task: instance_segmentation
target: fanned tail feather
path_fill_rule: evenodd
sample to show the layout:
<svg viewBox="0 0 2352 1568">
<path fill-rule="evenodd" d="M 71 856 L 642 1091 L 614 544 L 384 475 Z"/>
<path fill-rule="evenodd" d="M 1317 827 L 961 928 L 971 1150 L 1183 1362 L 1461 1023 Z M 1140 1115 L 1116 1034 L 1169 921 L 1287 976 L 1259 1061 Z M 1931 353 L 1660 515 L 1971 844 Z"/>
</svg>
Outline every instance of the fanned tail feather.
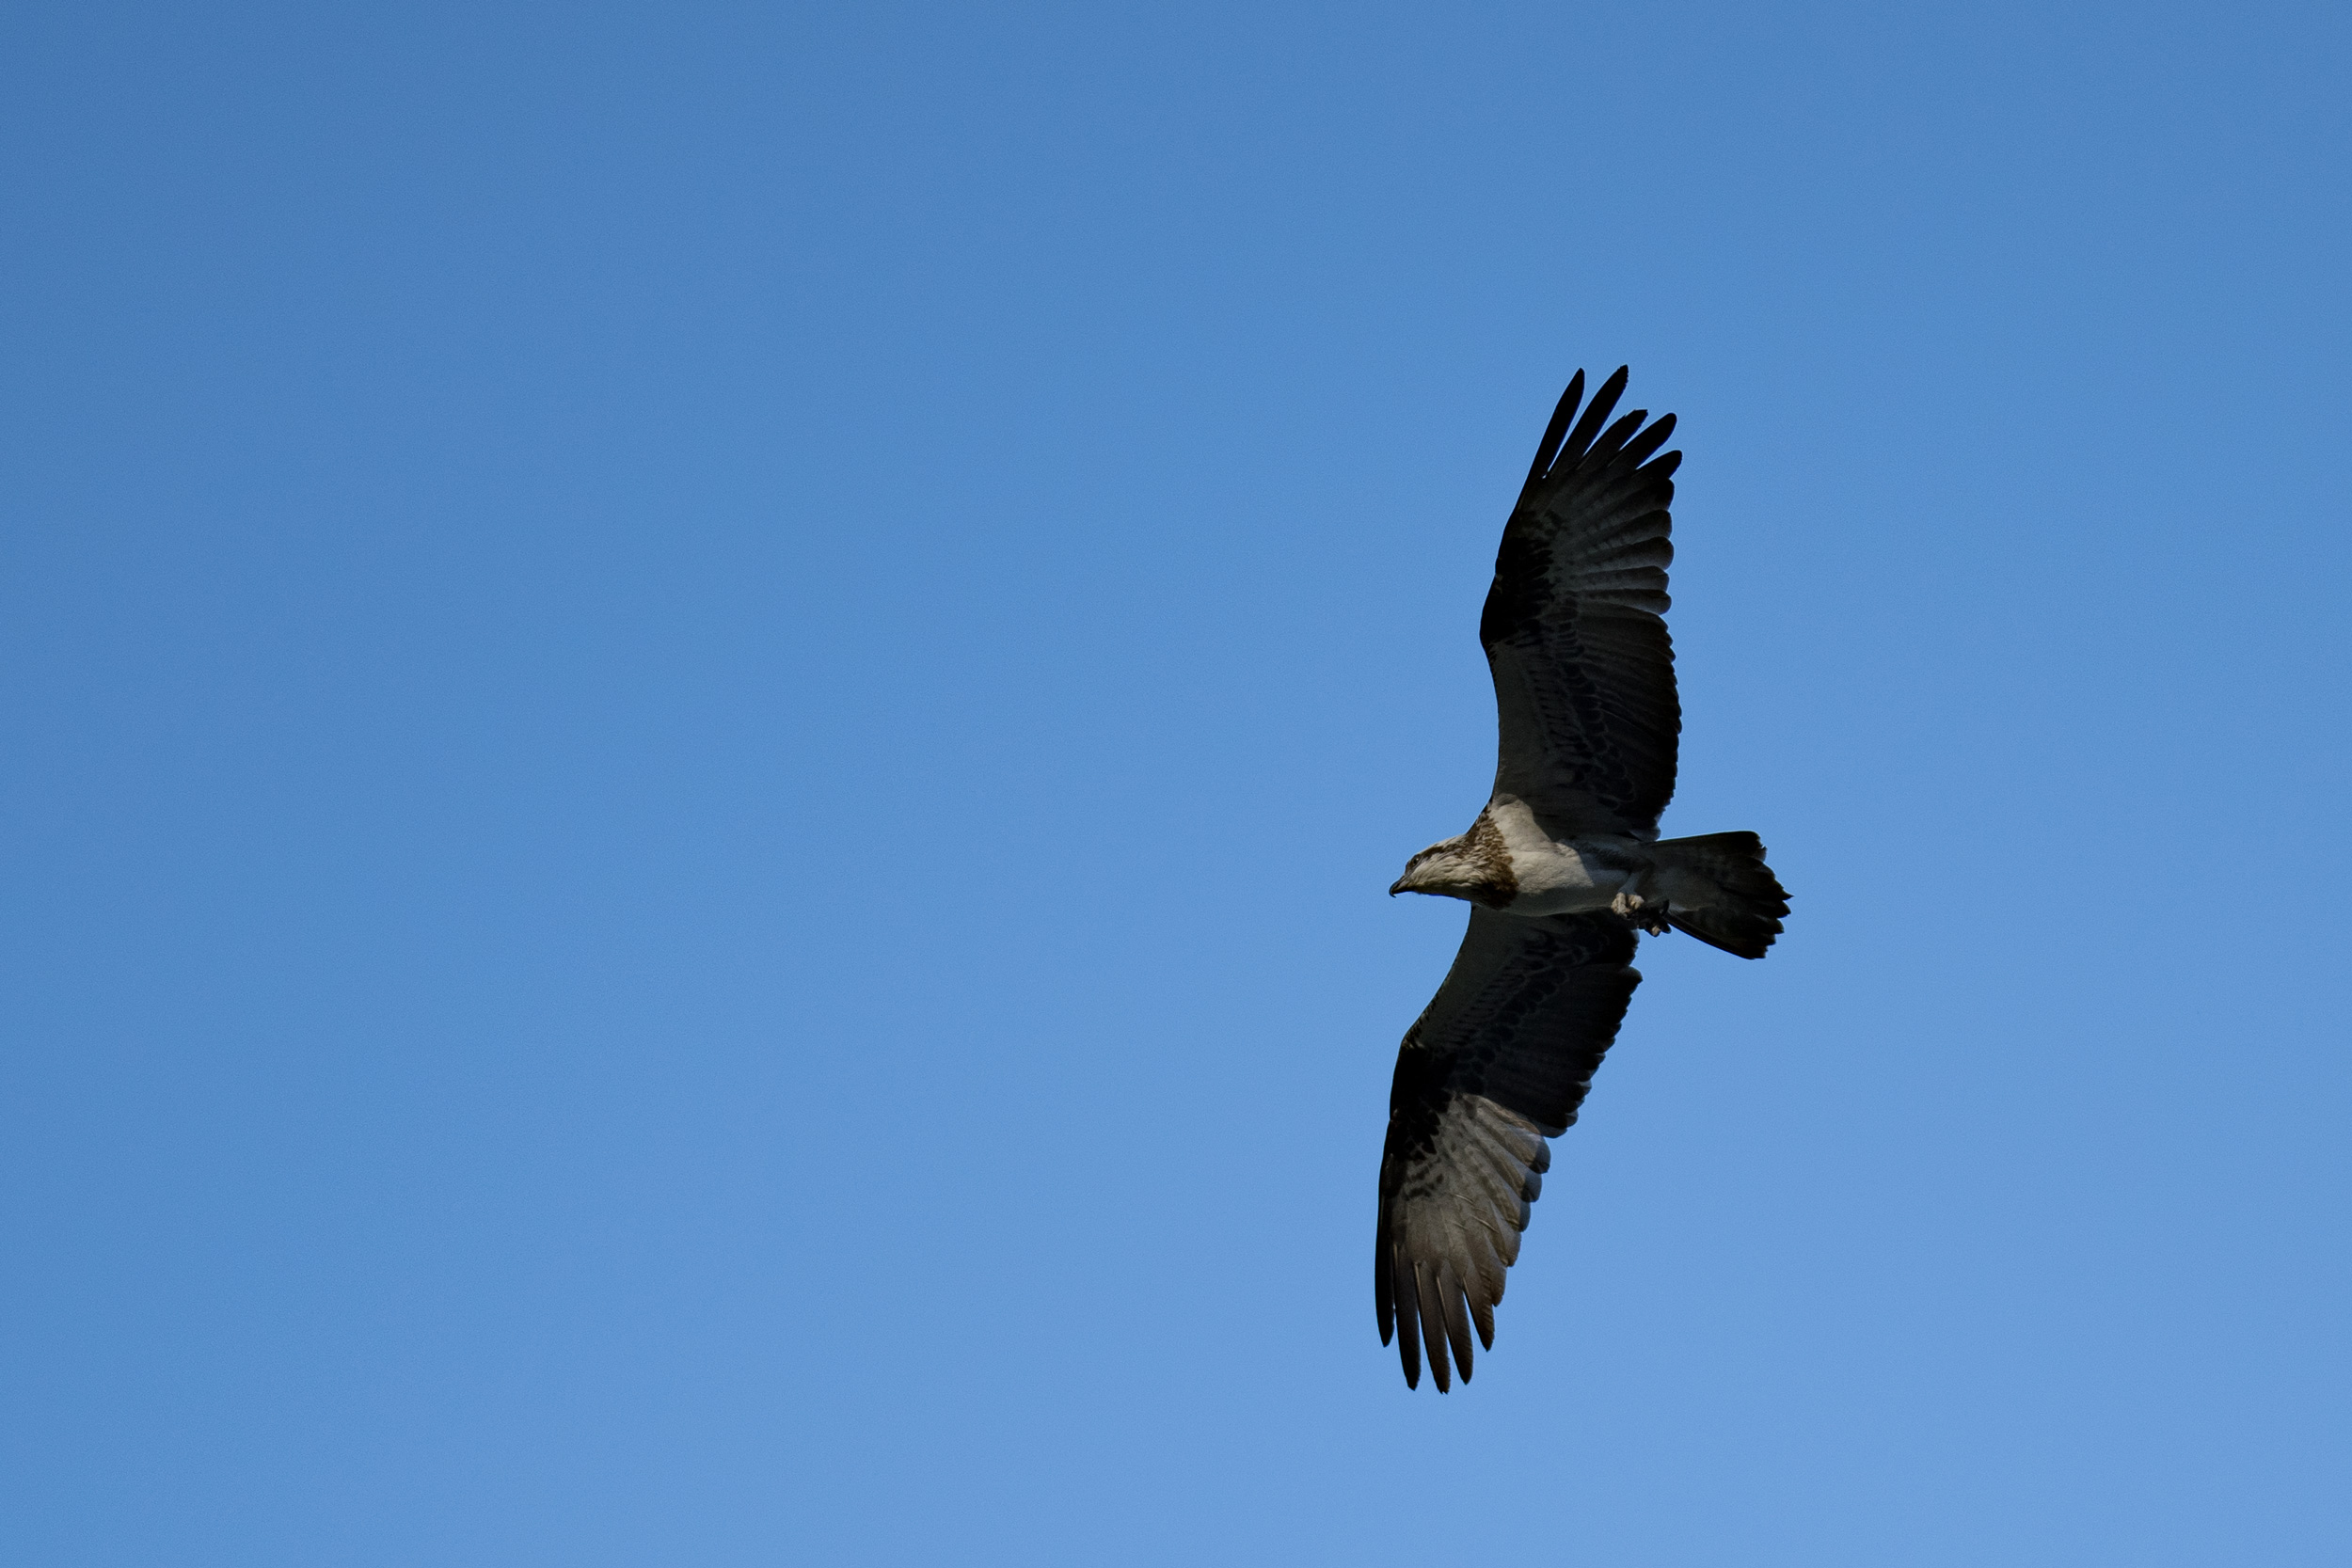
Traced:
<svg viewBox="0 0 2352 1568">
<path fill-rule="evenodd" d="M 1666 923 L 1703 942 L 1746 958 L 1761 958 L 1783 928 L 1782 921 L 1789 912 L 1788 895 L 1765 862 L 1766 849 L 1756 833 L 1735 832 L 1661 841 L 1651 847 L 1657 861 L 1656 890 L 1664 895 Z"/>
</svg>

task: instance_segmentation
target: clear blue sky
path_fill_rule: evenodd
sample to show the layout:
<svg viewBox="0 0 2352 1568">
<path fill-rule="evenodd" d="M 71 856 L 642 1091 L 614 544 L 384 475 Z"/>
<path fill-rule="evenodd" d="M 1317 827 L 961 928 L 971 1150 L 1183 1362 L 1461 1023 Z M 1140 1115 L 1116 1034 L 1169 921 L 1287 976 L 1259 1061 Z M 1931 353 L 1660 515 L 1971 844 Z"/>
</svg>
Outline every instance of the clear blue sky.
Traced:
<svg viewBox="0 0 2352 1568">
<path fill-rule="evenodd" d="M 2352 26 L 2342 6 L 1397 7 L 73 6 L 22 2 L 0 24 L 4 141 L 0 1133 L 0 1558 L 35 1565 L 1261 1563 L 2336 1565 L 2352 1558 L 2352 1067 L 2346 1035 Z M 1408 1395 L 1373 1324 L 1374 1186 L 1394 1045 L 1452 957 L 1460 907 L 1382 895 L 1409 851 L 1468 825 L 1493 766 L 1476 615 L 1502 516 L 1561 383 L 1625 361 L 1635 405 L 1681 415 L 1676 619 L 1688 721 L 1674 832 L 1758 829 L 1796 899 L 1788 937 L 1760 964 L 1668 939 L 1550 1178 L 1475 1384 Z"/>
</svg>

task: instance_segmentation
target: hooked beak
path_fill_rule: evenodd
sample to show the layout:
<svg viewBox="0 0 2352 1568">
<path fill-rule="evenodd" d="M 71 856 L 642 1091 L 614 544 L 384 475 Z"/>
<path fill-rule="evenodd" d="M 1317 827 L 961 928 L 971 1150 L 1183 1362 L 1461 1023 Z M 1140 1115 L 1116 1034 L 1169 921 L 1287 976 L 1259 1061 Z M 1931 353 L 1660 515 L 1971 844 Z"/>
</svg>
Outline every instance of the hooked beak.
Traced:
<svg viewBox="0 0 2352 1568">
<path fill-rule="evenodd" d="M 1391 887 L 1388 891 L 1390 896 L 1393 897 L 1401 892 L 1406 890 L 1406 878 L 1401 877 Z"/>
</svg>

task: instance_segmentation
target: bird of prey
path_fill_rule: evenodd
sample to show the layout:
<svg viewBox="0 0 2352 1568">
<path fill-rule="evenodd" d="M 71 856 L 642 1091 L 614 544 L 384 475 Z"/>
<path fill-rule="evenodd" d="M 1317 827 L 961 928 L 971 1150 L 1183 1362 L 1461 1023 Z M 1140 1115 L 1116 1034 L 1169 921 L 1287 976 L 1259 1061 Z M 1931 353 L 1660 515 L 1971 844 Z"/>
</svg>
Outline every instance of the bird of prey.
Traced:
<svg viewBox="0 0 2352 1568">
<path fill-rule="evenodd" d="M 1407 1386 L 1418 1387 L 1422 1342 L 1438 1389 L 1449 1389 L 1448 1350 L 1466 1383 L 1472 1372 L 1471 1331 L 1490 1350 L 1494 1312 L 1550 1156 L 1546 1141 L 1572 1124 L 1638 983 L 1635 933 L 1678 930 L 1744 958 L 1761 958 L 1781 929 L 1788 900 L 1752 832 L 1659 840 L 1656 825 L 1675 788 L 1680 715 L 1665 614 L 1672 481 L 1681 453 L 1661 452 L 1676 421 L 1636 411 L 1609 422 L 1629 376 L 1621 367 L 1578 413 L 1585 380 L 1580 370 L 1556 407 L 1504 529 L 1480 626 L 1499 708 L 1499 761 L 1491 798 L 1467 832 L 1414 854 L 1391 890 L 1451 896 L 1471 904 L 1467 935 L 1438 993 L 1405 1036 L 1396 1066 L 1379 1184 L 1375 1296 L 1383 1344 L 1396 1338 Z"/>
</svg>

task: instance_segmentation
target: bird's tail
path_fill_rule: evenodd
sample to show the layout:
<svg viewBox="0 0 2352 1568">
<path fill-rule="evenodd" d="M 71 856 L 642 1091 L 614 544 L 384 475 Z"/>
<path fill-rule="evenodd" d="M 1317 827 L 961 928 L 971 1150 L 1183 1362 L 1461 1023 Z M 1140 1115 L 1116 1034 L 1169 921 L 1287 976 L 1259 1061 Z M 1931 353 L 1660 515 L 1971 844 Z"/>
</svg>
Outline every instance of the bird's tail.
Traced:
<svg viewBox="0 0 2352 1568">
<path fill-rule="evenodd" d="M 1660 841 L 1650 847 L 1657 867 L 1644 881 L 1645 896 L 1663 899 L 1666 923 L 1705 942 L 1746 958 L 1761 958 L 1782 929 L 1782 920 L 1789 911 L 1788 895 L 1765 862 L 1765 847 L 1754 832 L 1735 832 Z"/>
</svg>

